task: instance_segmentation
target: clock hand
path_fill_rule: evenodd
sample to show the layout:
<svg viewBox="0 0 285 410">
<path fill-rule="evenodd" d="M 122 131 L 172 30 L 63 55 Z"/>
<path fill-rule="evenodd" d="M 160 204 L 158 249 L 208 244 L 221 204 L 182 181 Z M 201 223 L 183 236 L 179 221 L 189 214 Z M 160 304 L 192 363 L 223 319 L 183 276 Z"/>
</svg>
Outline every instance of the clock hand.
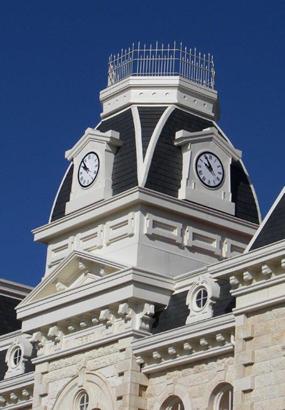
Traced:
<svg viewBox="0 0 285 410">
<path fill-rule="evenodd" d="M 210 172 L 214 175 L 215 175 L 213 171 L 213 169 L 210 163 L 208 164 L 204 162 L 203 161 L 204 164 Z"/>
<path fill-rule="evenodd" d="M 215 177 L 216 177 L 216 175 L 213 169 L 211 164 L 206 156 L 205 155 L 206 160 L 207 158 L 208 164 L 204 162 L 203 162 L 204 164 L 212 175 Z"/>
<path fill-rule="evenodd" d="M 86 164 L 84 160 L 83 159 L 83 164 L 82 162 L 84 170 L 86 170 L 88 173 L 90 171 Z"/>
<path fill-rule="evenodd" d="M 208 163 L 208 167 L 212 173 L 213 169 L 212 166 L 209 160 L 205 154 L 205 157 Z"/>
</svg>

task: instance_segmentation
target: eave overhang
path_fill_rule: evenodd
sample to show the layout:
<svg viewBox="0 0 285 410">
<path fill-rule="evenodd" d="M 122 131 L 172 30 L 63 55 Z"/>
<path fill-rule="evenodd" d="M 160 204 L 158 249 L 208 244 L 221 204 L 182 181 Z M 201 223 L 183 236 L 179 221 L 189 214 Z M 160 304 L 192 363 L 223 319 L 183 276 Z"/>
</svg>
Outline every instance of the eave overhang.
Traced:
<svg viewBox="0 0 285 410">
<path fill-rule="evenodd" d="M 228 230 L 243 233 L 246 237 L 251 238 L 258 226 L 255 224 L 238 218 L 220 211 L 189 201 L 183 201 L 161 193 L 146 188 L 136 187 L 103 201 L 98 202 L 71 213 L 57 220 L 33 230 L 34 240 L 40 242 L 47 243 L 57 236 L 75 229 L 95 221 L 119 211 L 140 205 L 147 205 L 152 207 L 156 207 L 188 217 L 203 221 L 207 219 L 209 223 L 217 225 L 223 228 L 227 227 Z"/>
<path fill-rule="evenodd" d="M 235 319 L 233 314 L 228 314 L 206 320 L 196 324 L 186 325 L 182 327 L 163 332 L 159 334 L 149 336 L 133 342 L 132 347 L 137 363 L 142 364 L 142 372 L 147 374 L 164 370 L 176 366 L 183 365 L 187 363 L 194 362 L 208 358 L 232 353 L 234 349 L 234 339 Z"/>
<path fill-rule="evenodd" d="M 17 310 L 18 318 L 22 320 L 22 332 L 31 332 L 42 327 L 88 312 L 116 303 L 120 303 L 125 300 L 136 299 L 163 305 L 167 305 L 170 296 L 174 288 L 173 280 L 159 274 L 153 272 L 149 272 L 136 268 L 127 268 L 117 272 L 112 273 L 107 276 L 90 283 L 53 294 L 47 297 L 20 305 Z"/>
</svg>

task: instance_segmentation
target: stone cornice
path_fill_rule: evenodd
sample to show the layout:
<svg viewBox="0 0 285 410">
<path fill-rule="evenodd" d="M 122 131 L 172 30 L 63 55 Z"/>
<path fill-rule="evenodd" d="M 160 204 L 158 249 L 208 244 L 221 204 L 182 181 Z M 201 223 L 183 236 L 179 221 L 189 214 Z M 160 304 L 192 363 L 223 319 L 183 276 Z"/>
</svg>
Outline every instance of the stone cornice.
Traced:
<svg viewBox="0 0 285 410">
<path fill-rule="evenodd" d="M 213 119 L 217 117 L 218 111 L 217 91 L 191 81 L 180 76 L 130 76 L 113 85 L 108 87 L 100 92 L 100 100 L 103 106 L 103 112 L 100 117 L 104 118 L 134 104 L 146 104 L 150 105 L 173 104 L 183 108 L 189 110 L 206 118 Z"/>
<path fill-rule="evenodd" d="M 36 365 L 44 362 L 48 362 L 79 353 L 84 351 L 89 350 L 103 346 L 108 344 L 113 343 L 124 338 L 132 337 L 137 338 L 142 338 L 150 334 L 147 332 L 135 330 L 127 330 L 129 331 L 120 332 L 116 334 L 113 334 L 109 336 L 103 337 L 98 340 L 93 341 L 79 345 L 75 347 L 61 350 L 57 352 L 51 354 L 39 356 L 33 359 L 32 362 Z"/>
<path fill-rule="evenodd" d="M 0 382 L 0 394 L 2 394 L 10 390 L 18 389 L 26 387 L 28 385 L 32 385 L 34 382 L 34 372 L 30 372 L 23 375 L 17 376 L 10 379 L 5 379 Z"/>
<path fill-rule="evenodd" d="M 21 300 L 33 289 L 31 286 L 29 286 L 3 279 L 0 279 L 0 295 L 4 295 L 4 296 L 16 299 Z"/>
<path fill-rule="evenodd" d="M 251 268 L 270 261 L 275 261 L 279 260 L 285 256 L 285 240 L 257 249 L 243 254 L 215 264 L 208 268 L 208 272 L 215 278 L 225 278 L 231 274 L 242 271 L 246 269 Z"/>
<path fill-rule="evenodd" d="M 23 409 L 32 408 L 33 399 L 28 399 L 30 400 L 26 400 L 26 401 L 14 404 L 8 405 L 5 406 L 5 410 L 18 410 Z"/>
<path fill-rule="evenodd" d="M 224 227 L 226 222 L 228 230 L 242 232 L 247 236 L 251 237 L 258 225 L 242 220 L 233 216 L 193 202 L 185 201 L 145 188 L 135 187 L 111 198 L 85 207 L 71 213 L 58 220 L 57 220 L 33 230 L 35 241 L 47 243 L 53 238 L 60 234 L 64 233 L 103 217 L 120 210 L 141 204 L 157 207 L 189 217 L 202 220 L 208 217 L 210 223 Z"/>
<path fill-rule="evenodd" d="M 148 272 L 135 268 L 129 268 L 112 274 L 76 288 L 69 289 L 33 302 L 32 299 L 29 304 L 24 304 L 18 308 L 17 312 L 19 318 L 23 320 L 23 331 L 30 332 L 31 330 L 75 316 L 81 313 L 90 311 L 90 301 L 92 298 L 92 309 L 99 309 L 104 306 L 109 305 L 133 298 L 150 301 L 166 305 L 173 290 L 174 286 L 172 280 L 166 277 L 152 272 Z"/>
<path fill-rule="evenodd" d="M 158 334 L 147 337 L 132 343 L 133 350 L 136 357 L 137 363 L 141 364 L 143 373 L 149 373 L 156 372 L 174 366 L 182 365 L 186 363 L 192 362 L 219 355 L 233 352 L 234 348 L 234 336 L 235 320 L 233 314 L 228 314 L 201 322 L 194 325 L 188 325 Z"/>
<path fill-rule="evenodd" d="M 4 380 L 0 382 L 0 406 L 10 410 L 26 408 L 32 408 L 33 397 L 34 371 L 26 374 L 14 377 L 10 379 Z"/>
<path fill-rule="evenodd" d="M 190 278 L 203 274 L 207 274 L 218 280 L 224 280 L 228 281 L 231 287 L 231 293 L 236 299 L 236 307 L 233 311 L 235 315 L 261 309 L 276 304 L 283 303 L 285 299 L 284 295 L 285 287 L 285 240 L 283 240 L 272 244 L 223 261 L 211 266 L 198 270 L 190 275 L 181 275 L 175 279 L 179 282 L 176 286 L 179 290 L 186 289 Z"/>
<path fill-rule="evenodd" d="M 187 325 L 157 334 L 151 335 L 141 340 L 137 341 L 133 343 L 133 349 L 135 353 L 140 353 L 152 350 L 158 347 L 167 346 L 165 345 L 181 342 L 190 338 L 195 338 L 204 335 L 209 334 L 223 330 L 228 329 L 234 328 L 235 324 L 235 317 L 231 314 L 228 314 L 202 321 L 195 324 L 191 324 Z"/>
<path fill-rule="evenodd" d="M 233 275 L 242 275 L 245 271 L 254 269 L 261 270 L 263 265 L 264 266 L 271 263 L 276 264 L 281 267 L 281 261 L 285 256 L 285 241 L 281 241 L 262 248 L 227 259 L 191 272 L 175 276 L 175 290 L 181 291 L 189 287 L 189 279 L 193 279 L 194 277 L 207 274 L 216 279 L 229 279 Z"/>
<path fill-rule="evenodd" d="M 233 311 L 234 315 L 238 315 L 245 314 L 255 311 L 261 310 L 272 306 L 281 304 L 284 305 L 285 299 L 285 295 L 283 295 L 276 297 L 268 298 L 265 300 L 259 302 L 255 302 L 246 306 L 239 308 L 237 308 L 233 309 Z"/>
<path fill-rule="evenodd" d="M 181 366 L 190 363 L 208 359 L 212 357 L 216 357 L 222 355 L 226 355 L 234 352 L 234 347 L 232 343 L 228 343 L 223 346 L 218 346 L 213 348 L 209 348 L 208 350 L 194 353 L 191 355 L 186 355 L 182 357 L 177 357 L 173 359 L 166 360 L 160 363 L 148 365 L 142 368 L 142 372 L 146 374 L 154 373 L 171 368 L 172 367 Z"/>
</svg>

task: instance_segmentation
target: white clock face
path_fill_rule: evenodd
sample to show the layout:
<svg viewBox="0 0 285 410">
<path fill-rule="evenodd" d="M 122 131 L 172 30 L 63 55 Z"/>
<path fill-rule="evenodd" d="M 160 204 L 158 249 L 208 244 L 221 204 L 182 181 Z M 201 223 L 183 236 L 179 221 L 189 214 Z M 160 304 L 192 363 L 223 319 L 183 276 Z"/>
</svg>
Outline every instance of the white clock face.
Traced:
<svg viewBox="0 0 285 410">
<path fill-rule="evenodd" d="M 198 157 L 196 161 L 196 171 L 199 178 L 202 183 L 206 186 L 212 188 L 216 188 L 222 184 L 224 177 L 224 169 L 222 164 L 219 158 L 214 154 L 210 152 L 202 152 Z"/>
<path fill-rule="evenodd" d="M 79 166 L 78 173 L 78 181 L 81 186 L 85 188 L 90 186 L 95 180 L 98 174 L 100 164 L 98 155 L 94 152 L 89 152 L 89 153 L 85 155 L 81 162 Z"/>
</svg>

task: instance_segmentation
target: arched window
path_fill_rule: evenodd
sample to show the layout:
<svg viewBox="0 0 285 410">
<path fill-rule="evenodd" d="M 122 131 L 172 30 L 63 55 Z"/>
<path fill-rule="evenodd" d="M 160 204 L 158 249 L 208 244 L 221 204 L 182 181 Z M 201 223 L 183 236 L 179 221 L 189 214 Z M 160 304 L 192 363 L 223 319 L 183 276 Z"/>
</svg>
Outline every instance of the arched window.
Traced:
<svg viewBox="0 0 285 410">
<path fill-rule="evenodd" d="M 85 391 L 80 394 L 78 402 L 79 404 L 78 410 L 88 410 L 89 404 L 89 397 L 86 391 Z"/>
<path fill-rule="evenodd" d="M 162 405 L 160 410 L 185 410 L 184 405 L 181 399 L 177 396 L 170 396 L 170 397 L 166 399 Z"/>
<path fill-rule="evenodd" d="M 233 410 L 233 388 L 231 384 L 227 383 L 225 383 L 218 385 L 214 390 L 210 399 L 210 404 L 209 408 L 212 410 Z"/>
</svg>

